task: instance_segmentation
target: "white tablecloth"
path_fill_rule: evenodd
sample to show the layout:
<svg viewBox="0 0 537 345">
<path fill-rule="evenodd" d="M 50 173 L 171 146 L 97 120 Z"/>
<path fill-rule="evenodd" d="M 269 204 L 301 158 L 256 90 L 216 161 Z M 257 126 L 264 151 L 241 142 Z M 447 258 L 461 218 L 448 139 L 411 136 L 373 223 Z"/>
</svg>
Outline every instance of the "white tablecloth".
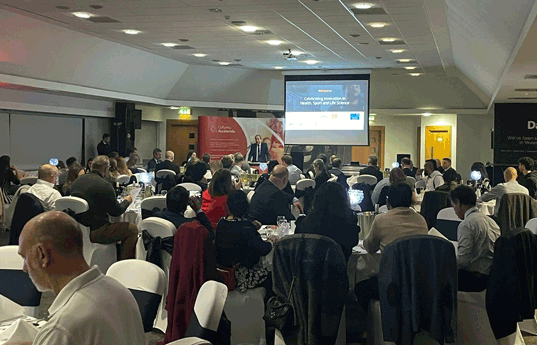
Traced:
<svg viewBox="0 0 537 345">
<path fill-rule="evenodd" d="M 495 200 L 492 200 L 488 202 L 478 203 L 476 205 L 479 210 L 486 215 L 494 215 L 495 208 L 496 202 Z"/>
<path fill-rule="evenodd" d="M 39 330 L 47 321 L 37 319 L 32 317 L 27 316 L 25 317 L 13 319 L 0 323 L 0 345 L 3 345 L 8 340 L 11 342 L 13 338 L 14 339 L 28 337 L 28 329 L 25 329 L 25 327 L 18 327 L 17 330 L 20 333 L 14 332 L 9 339 L 6 339 L 6 335 L 4 332 L 18 321 L 27 323 L 26 327 L 30 329 L 34 329 Z M 30 339 L 23 339 L 27 341 L 30 341 Z M 31 332 L 36 332 L 32 330 Z"/>
</svg>

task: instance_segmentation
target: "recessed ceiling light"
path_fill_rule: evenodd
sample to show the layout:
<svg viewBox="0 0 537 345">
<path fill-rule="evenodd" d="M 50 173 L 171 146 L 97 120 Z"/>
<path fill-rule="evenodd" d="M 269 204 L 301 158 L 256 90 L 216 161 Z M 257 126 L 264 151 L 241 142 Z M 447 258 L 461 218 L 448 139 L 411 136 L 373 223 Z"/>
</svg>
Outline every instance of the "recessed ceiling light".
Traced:
<svg viewBox="0 0 537 345">
<path fill-rule="evenodd" d="M 373 22 L 375 23 L 370 23 L 369 25 L 374 28 L 383 28 L 388 24 L 381 22 Z"/>
<path fill-rule="evenodd" d="M 291 54 L 294 55 L 299 55 L 304 54 L 304 52 L 296 50 L 291 50 Z"/>
<path fill-rule="evenodd" d="M 413 70 L 417 68 L 418 67 L 410 66 L 406 66 L 408 67 L 403 67 L 407 70 Z"/>
<path fill-rule="evenodd" d="M 86 19 L 90 18 L 92 15 L 90 13 L 84 12 L 76 12 L 72 14 L 79 18 Z"/>
<path fill-rule="evenodd" d="M 381 40 L 385 42 L 393 42 L 397 40 L 394 38 L 382 38 Z"/>
<path fill-rule="evenodd" d="M 369 3 L 359 3 L 354 5 L 355 8 L 360 9 L 366 10 L 371 8 L 373 6 Z"/>
<path fill-rule="evenodd" d="M 399 62 L 403 63 L 407 63 L 413 60 L 409 59 L 398 59 Z"/>
<path fill-rule="evenodd" d="M 284 68 L 281 66 L 276 66 L 275 65 L 274 69 L 280 70 Z"/>
<path fill-rule="evenodd" d="M 270 45 L 276 46 L 282 44 L 280 43 L 284 43 L 282 41 L 278 40 L 267 40 L 269 41 L 265 41 Z"/>
<path fill-rule="evenodd" d="M 162 43 L 163 46 L 168 47 L 174 47 L 178 45 L 174 43 L 173 43 Z"/>
<path fill-rule="evenodd" d="M 313 65 L 317 63 L 319 63 L 319 61 L 313 60 L 304 60 L 303 62 L 309 65 Z"/>
<path fill-rule="evenodd" d="M 135 35 L 140 33 L 140 31 L 132 29 L 126 29 L 128 30 L 124 30 L 122 31 L 126 34 L 132 35 Z"/>
<path fill-rule="evenodd" d="M 172 106 L 168 109 L 174 110 L 178 110 L 179 108 L 180 107 Z"/>
<path fill-rule="evenodd" d="M 254 26 L 250 26 L 246 25 L 247 26 L 240 26 L 240 29 L 246 32 L 254 32 L 258 30 L 258 28 Z"/>
<path fill-rule="evenodd" d="M 219 62 L 220 65 L 226 66 L 230 64 L 230 62 Z"/>
<path fill-rule="evenodd" d="M 393 49 L 395 50 L 391 50 L 391 52 L 396 54 L 401 53 L 405 52 L 404 51 L 403 49 Z"/>
<path fill-rule="evenodd" d="M 410 73 L 411 76 L 416 77 L 421 75 L 421 73 Z"/>
<path fill-rule="evenodd" d="M 424 113 L 422 115 L 426 117 L 430 116 L 433 114 L 429 112 Z"/>
<path fill-rule="evenodd" d="M 208 54 L 200 53 L 199 53 L 192 54 L 196 57 L 204 57 Z"/>
</svg>

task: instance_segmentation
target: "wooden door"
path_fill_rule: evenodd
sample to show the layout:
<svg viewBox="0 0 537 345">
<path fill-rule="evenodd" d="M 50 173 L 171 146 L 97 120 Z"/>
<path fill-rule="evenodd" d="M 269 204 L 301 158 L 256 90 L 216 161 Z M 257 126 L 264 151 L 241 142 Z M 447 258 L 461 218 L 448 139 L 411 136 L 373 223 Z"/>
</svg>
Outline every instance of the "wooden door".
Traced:
<svg viewBox="0 0 537 345">
<path fill-rule="evenodd" d="M 172 150 L 175 154 L 174 164 L 180 165 L 186 158 L 189 151 L 194 151 L 200 157 L 200 153 L 197 152 L 198 144 L 198 124 L 197 120 L 193 121 L 181 120 L 167 120 L 166 125 L 166 150 Z"/>
<path fill-rule="evenodd" d="M 378 163 L 379 167 L 384 168 L 384 154 L 385 126 L 372 126 L 369 128 L 370 142 L 370 146 L 352 146 L 352 161 L 357 161 L 361 164 L 367 164 L 370 155 L 376 155 L 378 158 Z"/>
<path fill-rule="evenodd" d="M 451 159 L 451 126 L 425 126 L 425 159 L 439 159 L 441 160 L 446 157 Z"/>
</svg>

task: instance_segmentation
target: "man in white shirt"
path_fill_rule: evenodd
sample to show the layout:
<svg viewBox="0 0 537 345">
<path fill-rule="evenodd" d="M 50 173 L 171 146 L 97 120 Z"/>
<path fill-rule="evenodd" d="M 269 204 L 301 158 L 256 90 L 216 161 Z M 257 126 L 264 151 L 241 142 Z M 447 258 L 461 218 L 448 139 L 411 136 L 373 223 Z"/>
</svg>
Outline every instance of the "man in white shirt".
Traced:
<svg viewBox="0 0 537 345">
<path fill-rule="evenodd" d="M 35 286 L 41 291 L 51 291 L 57 296 L 49 309 L 49 320 L 39 331 L 32 345 L 93 345 L 97 344 L 126 345 L 145 345 L 145 336 L 139 307 L 131 292 L 114 279 L 103 275 L 96 266 L 90 268 L 83 257 L 83 249 L 82 234 L 76 222 L 64 212 L 46 212 L 30 220 L 24 228 L 19 239 L 19 253 L 24 259 L 23 270 L 28 273 Z"/>
<path fill-rule="evenodd" d="M 444 180 L 441 173 L 437 169 L 437 164 L 434 159 L 426 160 L 424 167 L 423 172 L 427 178 L 421 177 L 421 171 L 416 172 L 416 179 L 424 179 L 426 183 L 426 191 L 432 191 L 444 184 Z"/>
<path fill-rule="evenodd" d="M 41 166 L 38 172 L 38 179 L 36 183 L 28 189 L 27 193 L 33 194 L 35 196 L 40 200 L 43 206 L 44 212 L 48 211 L 55 210 L 55 203 L 57 199 L 61 198 L 61 194 L 54 188 L 54 186 L 58 177 L 58 171 L 56 167 L 50 164 L 46 164 Z"/>
<path fill-rule="evenodd" d="M 458 281 L 459 291 L 477 292 L 486 289 L 494 254 L 494 243 L 501 234 L 499 226 L 494 220 L 478 210 L 476 206 L 476 194 L 469 186 L 458 186 L 451 193 L 451 203 L 457 216 L 462 220 L 457 229 L 457 236 L 458 244 L 457 249 Z"/>
<path fill-rule="evenodd" d="M 289 177 L 288 178 L 291 185 L 296 185 L 297 182 L 301 179 L 300 174 L 303 174 L 297 166 L 293 165 L 293 160 L 291 156 L 289 155 L 284 155 L 281 160 L 282 160 L 282 165 L 287 168 L 287 169 L 289 173 Z"/>
<path fill-rule="evenodd" d="M 496 199 L 495 211 L 494 215 L 498 217 L 498 213 L 500 205 L 500 200 L 504 194 L 512 194 L 516 193 L 529 195 L 528 189 L 525 187 L 519 184 L 516 180 L 518 176 L 516 169 L 511 166 L 504 171 L 504 175 L 505 183 L 501 183 L 497 185 L 490 191 L 486 193 L 479 198 L 478 202 L 487 202 Z"/>
<path fill-rule="evenodd" d="M 244 162 L 244 158 L 242 154 L 241 153 L 237 153 L 235 154 L 234 155 L 234 162 L 232 167 L 230 171 L 232 175 L 239 176 L 243 173 L 242 166 Z"/>
</svg>

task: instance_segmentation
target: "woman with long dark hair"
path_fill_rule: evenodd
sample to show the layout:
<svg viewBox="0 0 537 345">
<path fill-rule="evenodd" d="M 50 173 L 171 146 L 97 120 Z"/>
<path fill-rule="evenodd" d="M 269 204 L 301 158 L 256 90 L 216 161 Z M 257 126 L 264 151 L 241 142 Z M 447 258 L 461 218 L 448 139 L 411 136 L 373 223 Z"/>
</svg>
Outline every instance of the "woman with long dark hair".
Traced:
<svg viewBox="0 0 537 345">
<path fill-rule="evenodd" d="M 66 183 L 62 186 L 62 192 L 64 196 L 68 196 L 71 195 L 71 191 L 70 187 L 77 178 L 85 174 L 85 169 L 81 166 L 79 164 L 75 164 L 69 169 L 68 176 Z"/>
<path fill-rule="evenodd" d="M 294 233 L 308 233 L 321 235 L 329 237 L 335 240 L 341 247 L 347 261 L 352 253 L 352 248 L 357 245 L 360 228 L 357 224 L 357 218 L 349 207 L 348 196 L 344 188 L 341 184 L 332 182 L 326 182 L 321 185 L 315 194 L 312 207 L 307 216 L 301 221 L 297 219 L 297 227 Z"/>
<path fill-rule="evenodd" d="M 230 191 L 235 189 L 232 183 L 230 170 L 220 169 L 214 174 L 207 190 L 204 191 L 202 195 L 202 204 L 201 209 L 206 215 L 214 229 L 216 229 L 218 221 L 223 217 L 227 217 L 229 214 L 228 206 L 227 205 L 228 195 Z"/>
<path fill-rule="evenodd" d="M 315 159 L 312 163 L 315 177 L 315 186 L 314 191 L 318 190 L 321 186 L 329 180 L 331 175 L 328 171 L 324 162 L 322 159 L 318 158 L 319 159 Z"/>
<path fill-rule="evenodd" d="M 10 204 L 14 195 L 20 184 L 15 168 L 10 164 L 10 157 L 6 155 L 0 157 L 0 188 L 2 189 L 2 193 L 4 197 L 4 204 Z"/>
</svg>

